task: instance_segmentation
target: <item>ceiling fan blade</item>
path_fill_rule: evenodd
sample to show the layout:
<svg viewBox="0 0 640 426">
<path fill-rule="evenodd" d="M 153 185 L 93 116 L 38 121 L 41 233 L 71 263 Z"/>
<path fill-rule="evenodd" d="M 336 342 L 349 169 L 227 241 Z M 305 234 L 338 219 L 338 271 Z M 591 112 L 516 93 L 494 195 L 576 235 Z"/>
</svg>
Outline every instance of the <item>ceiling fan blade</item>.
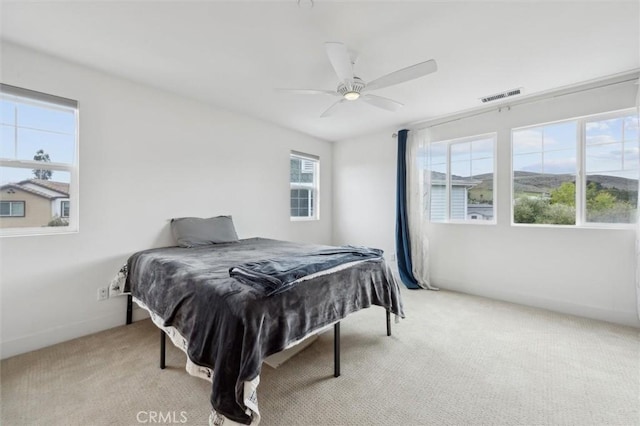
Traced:
<svg viewBox="0 0 640 426">
<path fill-rule="evenodd" d="M 319 116 L 322 118 L 327 117 L 334 114 L 336 110 L 340 109 L 338 108 L 340 104 L 346 101 L 347 100 L 343 98 L 332 105 Z"/>
<path fill-rule="evenodd" d="M 432 59 L 421 63 L 416 64 L 394 72 L 390 73 L 368 83 L 365 90 L 373 90 L 387 87 L 407 81 L 415 79 L 437 71 L 437 66 L 436 61 Z"/>
<path fill-rule="evenodd" d="M 346 46 L 342 43 L 338 42 L 326 42 L 325 45 L 326 51 L 330 61 L 338 77 L 341 82 L 353 80 L 354 76 L 353 68 L 351 59 Z"/>
<path fill-rule="evenodd" d="M 366 94 L 359 97 L 364 101 L 374 106 L 390 111 L 397 111 L 405 105 L 390 99 L 370 94 Z"/>
<path fill-rule="evenodd" d="M 305 89 L 291 89 L 279 88 L 275 91 L 294 94 L 307 95 L 313 95 L 320 94 L 336 96 L 341 96 L 337 92 L 328 90 Z"/>
</svg>

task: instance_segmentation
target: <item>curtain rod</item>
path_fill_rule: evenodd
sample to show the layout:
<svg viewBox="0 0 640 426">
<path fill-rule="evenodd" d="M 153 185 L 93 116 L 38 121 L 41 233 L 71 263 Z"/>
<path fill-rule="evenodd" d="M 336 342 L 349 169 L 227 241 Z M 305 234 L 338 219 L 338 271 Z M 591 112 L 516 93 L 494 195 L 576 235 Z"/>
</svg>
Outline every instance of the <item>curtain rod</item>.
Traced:
<svg viewBox="0 0 640 426">
<path fill-rule="evenodd" d="M 596 82 L 584 83 L 574 86 L 557 89 L 549 92 L 529 95 L 531 96 L 527 98 L 522 98 L 513 102 L 507 102 L 494 107 L 488 107 L 479 111 L 475 112 L 462 113 L 458 116 L 453 117 L 444 121 L 432 120 L 433 124 L 429 124 L 430 121 L 424 121 L 416 123 L 407 127 L 413 130 L 425 129 L 439 126 L 453 122 L 505 109 L 510 109 L 513 107 L 542 101 L 550 99 L 584 92 L 611 86 L 627 83 L 634 81 L 638 82 L 640 77 L 640 70 L 634 70 L 634 71 L 621 74 L 616 77 L 609 77 L 605 80 L 600 80 Z M 640 92 L 640 86 L 638 90 Z"/>
</svg>

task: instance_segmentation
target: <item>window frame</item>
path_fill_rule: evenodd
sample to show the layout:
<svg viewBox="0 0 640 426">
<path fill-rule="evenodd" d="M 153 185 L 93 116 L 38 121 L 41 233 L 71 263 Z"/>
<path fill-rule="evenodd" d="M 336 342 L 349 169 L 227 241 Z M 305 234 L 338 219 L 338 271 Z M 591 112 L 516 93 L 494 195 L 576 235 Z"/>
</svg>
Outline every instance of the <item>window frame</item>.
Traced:
<svg viewBox="0 0 640 426">
<path fill-rule="evenodd" d="M 586 187 L 587 183 L 586 160 L 586 122 L 601 121 L 635 115 L 640 118 L 637 107 L 632 107 L 617 110 L 585 115 L 558 120 L 510 128 L 510 165 L 511 169 L 510 188 L 511 205 L 510 210 L 510 225 L 517 227 L 528 227 L 573 228 L 618 229 L 635 229 L 639 223 L 621 223 L 589 222 L 585 219 L 587 214 L 586 205 Z M 513 133 L 517 131 L 553 125 L 568 122 L 576 122 L 576 198 L 575 202 L 576 214 L 576 221 L 575 225 L 557 224 L 518 223 L 514 222 L 515 205 L 514 190 Z M 638 195 L 640 199 L 640 186 Z"/>
<path fill-rule="evenodd" d="M 56 171 L 69 173 L 69 226 L 10 227 L 6 228 L 0 228 L 0 237 L 14 237 L 40 235 L 51 235 L 75 233 L 79 232 L 79 112 L 78 101 L 32 90 L 0 83 L 0 99 L 15 99 L 18 103 L 70 112 L 74 114 L 74 144 L 73 163 L 45 162 L 12 158 L 0 157 L 0 167 L 27 169 L 31 170 L 36 169 Z M 16 122 L 13 127 L 18 128 Z"/>
<path fill-rule="evenodd" d="M 289 167 L 289 212 L 290 221 L 316 221 L 320 220 L 320 214 L 319 210 L 320 206 L 320 192 L 319 187 L 320 180 L 319 176 L 320 170 L 320 157 L 311 154 L 307 154 L 295 151 L 290 151 L 289 160 L 289 165 L 292 159 L 311 161 L 314 167 L 313 176 L 313 181 L 311 186 L 302 184 L 295 182 L 291 182 L 291 167 Z M 311 191 L 312 199 L 312 205 L 313 215 L 307 216 L 291 216 L 291 190 L 294 190 L 298 190 L 302 189 Z"/>
<path fill-rule="evenodd" d="M 428 202 L 428 213 L 429 223 L 434 224 L 448 224 L 481 225 L 486 226 L 497 225 L 498 220 L 497 195 L 498 162 L 497 153 L 497 132 L 486 133 L 450 139 L 440 140 L 431 142 L 427 145 L 429 150 L 432 143 L 446 144 L 446 157 L 445 190 L 446 216 L 445 220 L 439 221 L 433 221 L 431 214 L 431 198 L 432 192 L 431 178 L 429 175 Z M 465 219 L 451 219 L 451 192 L 452 188 L 451 181 L 451 146 L 456 144 L 470 142 L 484 139 L 492 139 L 493 143 L 492 157 L 493 163 L 493 183 L 492 187 L 493 211 L 493 217 L 491 220 L 475 219 L 468 219 L 468 210 L 465 214 Z M 431 164 L 426 164 L 424 168 L 424 172 L 431 173 Z M 427 151 L 427 161 L 430 162 L 430 155 Z"/>
</svg>

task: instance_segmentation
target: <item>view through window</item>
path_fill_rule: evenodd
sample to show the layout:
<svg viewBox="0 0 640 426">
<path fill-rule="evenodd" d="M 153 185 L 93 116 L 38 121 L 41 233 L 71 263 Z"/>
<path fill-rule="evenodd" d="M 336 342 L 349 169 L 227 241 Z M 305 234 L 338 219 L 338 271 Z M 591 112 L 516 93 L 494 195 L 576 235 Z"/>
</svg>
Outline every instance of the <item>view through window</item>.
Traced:
<svg viewBox="0 0 640 426">
<path fill-rule="evenodd" d="M 292 219 L 318 219 L 318 170 L 319 160 L 317 157 L 305 154 L 291 153 L 290 160 L 290 215 Z"/>
<path fill-rule="evenodd" d="M 424 174 L 425 186 L 429 192 L 429 211 L 431 222 L 446 222 L 450 221 L 476 223 L 495 223 L 494 196 L 495 189 L 494 168 L 495 146 L 495 134 L 445 141 L 429 143 L 427 159 L 427 173 Z"/>
<path fill-rule="evenodd" d="M 636 222 L 639 168 L 638 117 L 633 109 L 618 113 L 598 115 L 546 125 L 516 129 L 512 131 L 513 175 L 513 222 L 518 224 L 574 225 L 587 224 L 628 224 Z"/>
</svg>

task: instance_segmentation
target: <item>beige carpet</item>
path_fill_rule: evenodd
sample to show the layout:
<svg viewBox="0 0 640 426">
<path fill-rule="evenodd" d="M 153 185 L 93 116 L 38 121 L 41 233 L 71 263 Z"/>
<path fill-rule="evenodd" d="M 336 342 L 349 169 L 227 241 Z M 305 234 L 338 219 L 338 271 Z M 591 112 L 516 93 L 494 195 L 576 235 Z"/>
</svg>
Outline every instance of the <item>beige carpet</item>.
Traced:
<svg viewBox="0 0 640 426">
<path fill-rule="evenodd" d="M 385 311 L 376 307 L 356 313 L 342 323 L 342 377 L 332 378 L 332 333 L 327 333 L 308 348 L 276 370 L 264 366 L 258 396 L 264 425 L 640 425 L 640 330 L 445 291 L 437 292 L 403 290 L 408 318 L 393 327 L 393 337 L 385 337 Z M 195 425 L 206 425 L 209 412 L 209 383 L 186 375 L 182 352 L 168 344 L 167 370 L 158 369 L 159 331 L 147 320 L 1 361 L 1 425 L 130 425 L 167 423 Z M 170 417 L 151 419 L 152 411 Z"/>
</svg>

